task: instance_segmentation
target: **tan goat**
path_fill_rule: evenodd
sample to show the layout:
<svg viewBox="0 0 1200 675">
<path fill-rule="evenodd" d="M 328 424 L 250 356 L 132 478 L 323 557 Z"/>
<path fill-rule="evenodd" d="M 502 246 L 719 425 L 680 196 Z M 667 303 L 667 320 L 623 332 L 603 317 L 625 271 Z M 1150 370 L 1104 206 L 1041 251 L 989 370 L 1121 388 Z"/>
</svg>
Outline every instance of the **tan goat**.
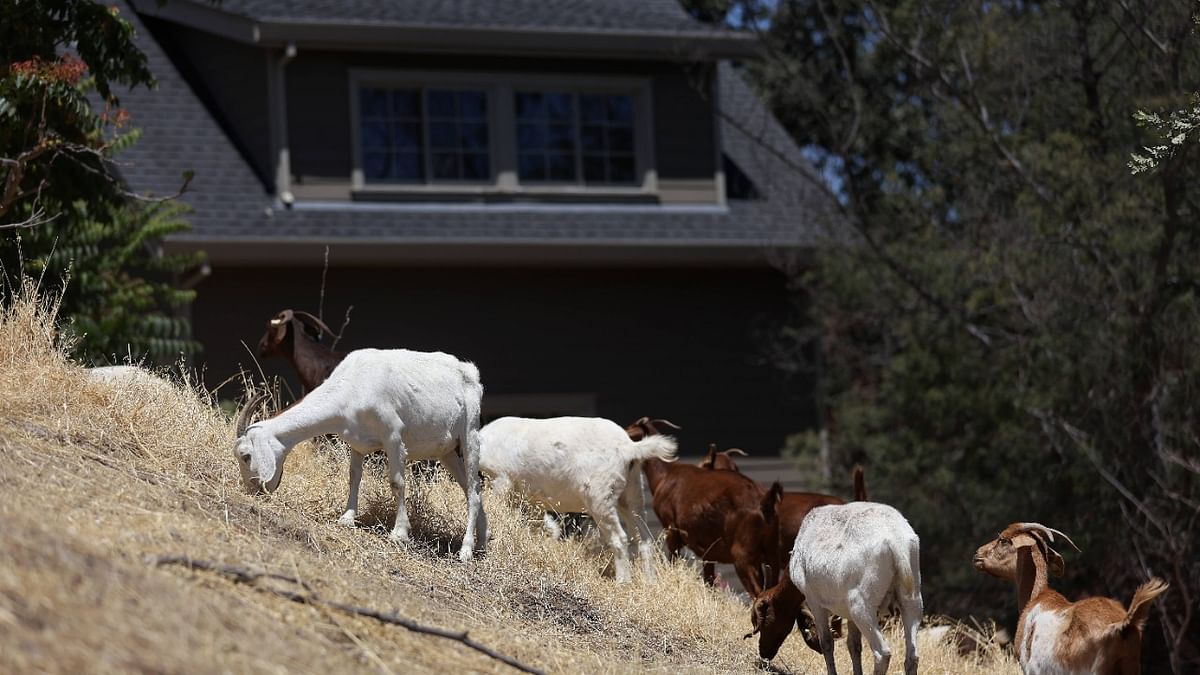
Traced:
<svg viewBox="0 0 1200 675">
<path fill-rule="evenodd" d="M 1152 601 L 1168 589 L 1168 585 L 1158 578 L 1152 578 L 1137 588 L 1128 609 L 1112 598 L 1092 597 L 1072 603 L 1048 586 L 1048 574 L 1062 575 L 1064 564 L 1061 556 L 1049 546 L 1057 534 L 1078 550 L 1065 534 L 1037 523 L 1013 523 L 993 540 L 977 549 L 973 564 L 980 571 L 1015 583 L 1017 587 L 1019 615 L 1015 644 L 1018 659 L 1025 675 L 1054 674 L 1137 675 L 1140 671 L 1141 636 Z"/>
</svg>

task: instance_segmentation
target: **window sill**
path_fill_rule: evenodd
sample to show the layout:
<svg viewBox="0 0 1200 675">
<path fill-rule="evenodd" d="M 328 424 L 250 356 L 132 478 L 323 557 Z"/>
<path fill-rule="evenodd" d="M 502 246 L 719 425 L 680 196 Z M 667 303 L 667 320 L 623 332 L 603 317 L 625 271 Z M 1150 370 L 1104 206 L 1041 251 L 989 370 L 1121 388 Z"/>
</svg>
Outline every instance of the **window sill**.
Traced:
<svg viewBox="0 0 1200 675">
<path fill-rule="evenodd" d="M 352 201 L 371 202 L 443 202 L 510 203 L 532 202 L 547 203 L 582 203 L 591 202 L 620 203 L 657 203 L 661 200 L 657 194 L 643 190 L 640 186 L 618 187 L 546 186 L 502 190 L 494 186 L 446 185 L 373 185 L 351 190 Z"/>
</svg>

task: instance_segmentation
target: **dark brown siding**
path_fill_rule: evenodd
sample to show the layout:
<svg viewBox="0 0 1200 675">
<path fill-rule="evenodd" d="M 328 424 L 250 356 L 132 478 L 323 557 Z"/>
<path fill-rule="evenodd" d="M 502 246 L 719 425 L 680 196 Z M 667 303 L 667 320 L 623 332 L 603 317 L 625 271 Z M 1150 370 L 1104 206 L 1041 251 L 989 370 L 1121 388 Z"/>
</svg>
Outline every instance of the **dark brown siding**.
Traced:
<svg viewBox="0 0 1200 675">
<path fill-rule="evenodd" d="M 714 120 L 707 93 L 709 79 L 679 65 L 670 63 L 434 55 L 351 54 L 301 51 L 287 67 L 288 123 L 292 170 L 294 174 L 329 179 L 349 179 L 352 159 L 349 102 L 349 68 L 372 68 L 421 71 L 502 72 L 528 72 L 532 74 L 577 74 L 646 77 L 652 80 L 656 161 L 660 179 L 712 178 L 715 169 Z"/>
<path fill-rule="evenodd" d="M 446 351 L 478 364 L 488 394 L 596 394 L 596 414 L 624 424 L 644 414 L 671 419 L 683 426 L 682 450 L 691 456 L 703 452 L 709 442 L 741 447 L 759 456 L 777 453 L 786 435 L 811 425 L 810 382 L 783 383 L 760 359 L 752 334 L 762 321 L 788 311 L 782 278 L 768 270 L 593 270 L 433 269 L 405 270 L 332 268 L 328 274 L 325 317 L 337 329 L 348 304 L 355 305 L 343 345 L 347 349 L 370 346 Z M 239 364 L 255 368 L 241 341 L 254 348 L 269 318 L 285 307 L 315 311 L 321 276 L 320 268 L 258 270 L 218 268 L 202 286 L 194 308 L 195 330 L 206 348 L 207 380 L 211 386 L 231 375 Z M 280 360 L 262 363 L 268 374 L 289 374 L 289 368 Z M 238 396 L 237 385 L 229 385 L 221 397 Z"/>
<path fill-rule="evenodd" d="M 268 110 L 267 57 L 265 50 L 246 45 L 164 21 L 143 17 L 148 28 L 187 81 L 263 182 L 273 187 L 274 163 L 270 156 L 270 136 Z"/>
</svg>

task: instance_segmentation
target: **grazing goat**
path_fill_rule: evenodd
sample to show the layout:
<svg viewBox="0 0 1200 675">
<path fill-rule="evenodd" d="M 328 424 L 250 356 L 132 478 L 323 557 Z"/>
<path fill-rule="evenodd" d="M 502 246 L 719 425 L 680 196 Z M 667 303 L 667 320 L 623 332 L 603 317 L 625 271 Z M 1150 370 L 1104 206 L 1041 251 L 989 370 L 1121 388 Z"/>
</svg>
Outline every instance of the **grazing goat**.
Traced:
<svg viewBox="0 0 1200 675">
<path fill-rule="evenodd" d="M 763 590 L 763 596 L 770 601 L 764 606 L 769 608 L 775 618 L 772 623 L 774 631 L 783 631 L 777 637 L 776 650 L 791 629 L 793 622 L 801 632 L 802 638 L 813 651 L 822 652 L 813 617 L 804 610 L 804 597 L 791 582 L 785 558 L 780 578 L 776 586 Z M 785 492 L 780 507 L 779 549 L 785 557 L 794 550 L 796 538 L 808 513 L 819 506 L 846 504 L 845 500 L 834 496 L 817 493 L 793 493 Z M 864 472 L 860 465 L 856 465 L 853 470 L 852 478 L 855 501 L 864 502 L 869 499 L 865 483 Z M 836 616 L 833 620 L 834 632 L 840 637 L 841 618 Z"/>
<path fill-rule="evenodd" d="M 644 500 L 638 474 L 642 461 L 666 462 L 673 460 L 676 444 L 672 438 L 663 436 L 634 441 L 616 424 L 600 418 L 564 417 L 545 419 L 502 417 L 488 424 L 481 431 L 480 467 L 493 481 L 498 493 L 514 489 L 528 501 L 548 511 L 588 513 L 596 524 L 603 542 L 613 551 L 616 581 L 625 583 L 631 579 L 627 534 L 622 525 L 639 535 L 639 553 L 647 576 L 652 576 L 653 539 L 644 519 Z"/>
<path fill-rule="evenodd" d="M 402 350 L 363 349 L 350 352 L 324 383 L 288 409 L 275 417 L 247 426 L 248 414 L 260 399 L 247 406 L 239 416 L 234 453 L 241 469 L 244 486 L 251 492 L 273 491 L 280 482 L 287 453 L 300 441 L 321 434 L 336 433 L 352 448 L 347 509 L 338 522 L 350 526 L 354 524 L 364 457 L 382 446 L 387 454 L 389 478 L 396 501 L 396 519 L 389 538 L 400 543 L 408 540 L 410 526 L 404 500 L 404 476 L 406 459 L 438 459 L 465 491 L 468 503 L 466 528 L 459 556 L 462 561 L 471 560 L 478 532 L 481 550 L 487 542 L 487 521 L 480 501 L 479 458 L 479 423 L 482 388 L 477 367 L 450 355 Z"/>
<path fill-rule="evenodd" d="M 259 341 L 257 350 L 259 358 L 281 356 L 289 361 L 301 380 L 305 393 L 312 391 L 328 378 L 338 364 L 345 358 L 346 354 L 335 351 L 320 341 L 323 335 L 336 336 L 320 319 L 306 312 L 285 309 L 269 320 L 266 331 Z"/>
<path fill-rule="evenodd" d="M 804 519 L 791 555 L 787 578 L 755 600 L 751 614 L 753 634 L 759 633 L 759 655 L 765 659 L 772 659 L 789 633 L 801 600 L 808 601 L 829 675 L 836 675 L 833 652 L 833 639 L 828 620 L 831 612 L 850 620 L 847 643 L 855 673 L 861 673 L 861 636 L 865 634 L 875 657 L 874 675 L 883 675 L 888 669 L 891 653 L 878 624 L 878 613 L 894 599 L 900 606 L 906 640 L 905 674 L 915 675 L 918 663 L 916 633 L 923 611 L 920 587 L 919 539 L 903 516 L 889 505 L 864 502 L 817 507 Z"/>
<path fill-rule="evenodd" d="M 1015 643 L 1018 660 L 1025 675 L 1056 674 L 1137 675 L 1140 671 L 1141 636 L 1153 601 L 1168 589 L 1168 585 L 1158 578 L 1152 578 L 1137 588 L 1128 608 L 1111 598 L 1093 597 L 1071 603 L 1047 585 L 1050 573 L 1061 576 L 1064 566 L 1062 557 L 1048 545 L 1059 535 L 1074 548 L 1073 542 L 1065 534 L 1037 523 L 1012 523 L 992 541 L 978 548 L 973 559 L 974 566 L 981 572 L 1016 583 L 1019 614 Z"/>
<path fill-rule="evenodd" d="M 785 493 L 775 496 L 738 471 L 719 471 L 676 463 L 671 464 L 649 460 L 642 465 L 652 496 L 652 507 L 664 527 L 668 557 L 673 560 L 685 545 L 703 562 L 703 579 L 711 586 L 715 579 L 715 563 L 732 563 L 743 586 L 753 598 L 774 583 L 773 574 L 781 570 L 805 515 L 816 506 L 845 503 L 842 498 L 815 493 Z M 642 417 L 626 429 L 632 439 L 658 434 L 658 426 L 678 427 L 665 420 Z M 854 480 L 856 499 L 867 499 L 861 467 L 856 467 Z"/>
<path fill-rule="evenodd" d="M 726 450 L 718 452 L 716 443 L 712 443 L 709 447 L 708 454 L 698 464 L 699 467 L 717 470 L 724 470 L 739 471 L 738 467 L 732 456 L 736 454 L 745 457 L 749 454 L 739 448 L 730 448 Z"/>
</svg>

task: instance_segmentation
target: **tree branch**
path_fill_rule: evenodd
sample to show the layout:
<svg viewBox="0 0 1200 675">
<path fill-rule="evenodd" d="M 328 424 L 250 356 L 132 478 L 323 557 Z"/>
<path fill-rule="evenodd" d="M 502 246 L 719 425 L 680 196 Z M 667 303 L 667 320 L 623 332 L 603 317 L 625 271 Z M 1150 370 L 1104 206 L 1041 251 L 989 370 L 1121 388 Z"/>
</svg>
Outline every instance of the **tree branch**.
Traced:
<svg viewBox="0 0 1200 675">
<path fill-rule="evenodd" d="M 325 599 L 317 595 L 308 584 L 297 578 L 279 574 L 253 571 L 247 568 L 194 559 L 180 555 L 168 555 L 151 559 L 156 566 L 177 565 L 193 570 L 203 570 L 220 574 L 236 582 L 253 586 L 257 590 L 275 595 L 297 603 L 329 607 L 349 614 L 371 618 L 386 624 L 400 626 L 410 631 L 456 641 L 480 653 L 522 672 L 538 675 L 544 675 L 541 671 L 495 651 L 469 637 L 466 631 L 456 632 L 424 625 L 390 612 L 385 612 Z M 304 593 L 259 586 L 255 582 L 261 578 L 270 578 L 294 583 L 304 589 Z"/>
</svg>

